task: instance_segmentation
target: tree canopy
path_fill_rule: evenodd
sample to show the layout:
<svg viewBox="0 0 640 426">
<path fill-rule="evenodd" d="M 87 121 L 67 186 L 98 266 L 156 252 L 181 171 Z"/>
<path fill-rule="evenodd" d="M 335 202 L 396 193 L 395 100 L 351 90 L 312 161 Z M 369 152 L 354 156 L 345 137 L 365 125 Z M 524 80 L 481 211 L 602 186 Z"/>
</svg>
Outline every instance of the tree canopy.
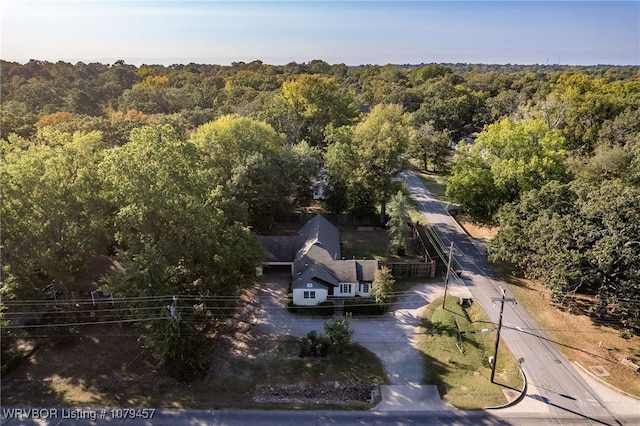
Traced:
<svg viewBox="0 0 640 426">
<path fill-rule="evenodd" d="M 101 255 L 117 256 L 126 271 L 109 277 L 110 290 L 121 295 L 175 295 L 181 297 L 233 296 L 252 276 L 261 254 L 250 228 L 285 210 L 311 206 L 314 184 L 326 184 L 327 210 L 362 215 L 379 210 L 383 226 L 386 206 L 400 185 L 393 177 L 414 159 L 417 167 L 446 170 L 450 145 L 457 145 L 446 194 L 476 220 L 499 221 L 502 229 L 491 246 L 491 256 L 515 262 L 531 277 L 542 280 L 560 295 L 576 290 L 593 293 L 604 299 L 615 298 L 628 322 L 634 317 L 623 300 L 638 299 L 638 190 L 640 183 L 640 67 L 594 67 L 444 64 L 346 66 L 317 60 L 277 66 L 261 63 L 146 65 L 49 62 L 34 60 L 22 64 L 0 60 L 0 130 L 2 203 L 0 207 L 3 296 L 32 300 L 49 298 L 52 286 L 65 292 L 83 273 L 89 259 Z M 205 366 L 206 357 L 193 356 L 193 365 L 181 365 L 185 353 L 202 351 L 202 336 L 210 319 L 203 304 L 190 305 L 179 300 L 177 309 L 193 325 L 191 342 L 176 340 L 178 327 L 168 309 L 157 312 L 160 322 L 144 323 L 145 342 L 161 364 L 185 377 Z"/>
</svg>

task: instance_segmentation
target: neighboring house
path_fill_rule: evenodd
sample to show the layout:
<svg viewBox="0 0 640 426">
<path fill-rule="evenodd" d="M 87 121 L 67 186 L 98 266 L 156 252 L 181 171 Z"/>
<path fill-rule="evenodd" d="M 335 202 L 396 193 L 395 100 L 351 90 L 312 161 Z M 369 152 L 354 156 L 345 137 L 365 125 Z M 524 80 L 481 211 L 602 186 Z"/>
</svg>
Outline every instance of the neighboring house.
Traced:
<svg viewBox="0 0 640 426">
<path fill-rule="evenodd" d="M 449 146 L 451 149 L 456 150 L 458 149 L 458 145 L 462 140 L 468 145 L 473 145 L 483 129 L 480 127 L 472 124 L 468 124 L 463 127 L 462 132 L 464 136 L 454 140 L 451 140 Z"/>
<path fill-rule="evenodd" d="M 371 286 L 378 268 L 378 262 L 374 260 L 346 260 L 342 258 L 340 245 L 339 232 L 337 228 L 321 215 L 317 215 L 304 225 L 296 236 L 261 237 L 262 244 L 265 252 L 265 265 L 274 266 L 282 266 L 286 265 L 291 267 L 293 300 L 294 305 L 316 305 L 331 298 L 346 297 L 370 296 Z"/>
</svg>

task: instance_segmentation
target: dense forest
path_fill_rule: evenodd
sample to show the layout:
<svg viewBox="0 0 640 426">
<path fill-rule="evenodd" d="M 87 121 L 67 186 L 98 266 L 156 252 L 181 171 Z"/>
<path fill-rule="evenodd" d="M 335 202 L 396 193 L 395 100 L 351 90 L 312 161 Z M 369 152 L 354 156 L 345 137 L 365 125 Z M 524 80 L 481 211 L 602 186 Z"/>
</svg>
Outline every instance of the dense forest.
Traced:
<svg viewBox="0 0 640 426">
<path fill-rule="evenodd" d="M 53 282 L 62 294 L 83 274 L 91 257 L 116 254 L 127 272 L 111 275 L 105 289 L 134 298 L 173 295 L 203 298 L 237 295 L 238 290 L 250 282 L 262 255 L 253 229 L 278 213 L 311 205 L 314 184 L 320 176 L 329 184 L 324 207 L 329 211 L 363 215 L 378 212 L 384 217 L 387 202 L 399 190 L 393 176 L 408 165 L 450 174 L 446 194 L 478 222 L 499 224 L 501 230 L 488 247 L 490 259 L 512 262 L 522 273 L 552 288 L 558 299 L 573 291 L 595 296 L 594 315 L 613 312 L 630 332 L 639 332 L 640 321 L 640 68 L 447 64 L 345 66 L 319 61 L 273 66 L 257 61 L 226 66 L 194 64 L 172 66 L 50 62 L 33 61 L 23 64 L 1 61 L 2 295 L 3 300 L 45 300 Z M 181 350 L 196 354 L 209 319 L 194 303 L 184 313 L 192 316 L 190 338 L 180 340 L 180 347 L 154 336 L 164 335 L 152 321 L 145 332 L 161 363 L 183 378 L 206 367 L 206 360 L 195 360 L 193 365 L 176 369 Z"/>
</svg>

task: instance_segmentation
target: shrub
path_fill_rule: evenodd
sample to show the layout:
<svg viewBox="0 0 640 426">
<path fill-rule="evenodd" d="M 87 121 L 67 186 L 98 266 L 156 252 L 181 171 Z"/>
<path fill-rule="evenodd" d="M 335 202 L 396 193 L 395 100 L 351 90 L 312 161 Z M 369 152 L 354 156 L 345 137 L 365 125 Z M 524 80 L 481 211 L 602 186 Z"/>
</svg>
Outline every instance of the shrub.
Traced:
<svg viewBox="0 0 640 426">
<path fill-rule="evenodd" d="M 328 339 L 324 336 L 319 334 L 314 329 L 307 334 L 307 337 L 303 338 L 300 343 L 299 354 L 300 357 L 312 356 L 317 357 L 323 357 L 327 355 L 330 345 Z"/>
<path fill-rule="evenodd" d="M 345 346 L 351 342 L 351 338 L 353 334 L 353 330 L 350 329 L 348 322 L 344 319 L 339 319 L 325 322 L 324 327 L 326 337 L 331 346 L 338 352 Z"/>
</svg>

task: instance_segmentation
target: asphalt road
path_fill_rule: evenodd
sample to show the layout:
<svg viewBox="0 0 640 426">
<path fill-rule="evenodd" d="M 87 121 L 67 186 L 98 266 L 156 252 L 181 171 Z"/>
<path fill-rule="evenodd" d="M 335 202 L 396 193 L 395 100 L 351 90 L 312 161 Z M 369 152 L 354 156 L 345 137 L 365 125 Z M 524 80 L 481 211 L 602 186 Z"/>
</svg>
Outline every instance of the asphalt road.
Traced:
<svg viewBox="0 0 640 426">
<path fill-rule="evenodd" d="M 589 424 L 624 424 L 628 414 L 640 415 L 640 401 L 619 396 L 618 400 L 624 400 L 624 407 L 617 406 L 615 401 L 605 401 L 560 352 L 521 305 L 505 304 L 500 345 L 506 344 L 517 358 L 525 358 L 522 367 L 528 379 L 527 396 L 521 404 L 503 412 L 508 413 L 529 411 L 539 413 L 545 420 L 546 424 L 565 424 L 569 418 Z M 480 303 L 496 325 L 499 315 L 499 303 L 494 307 L 492 299 L 501 296 L 500 286 L 506 288 L 485 259 L 460 226 L 446 211 L 446 206 L 433 197 L 417 176 L 409 171 L 402 175 L 411 195 L 443 243 L 448 248 L 453 241 L 453 258 L 462 271 L 462 278 L 454 277 L 454 284 L 467 286 L 472 295 L 475 303 Z"/>
</svg>

